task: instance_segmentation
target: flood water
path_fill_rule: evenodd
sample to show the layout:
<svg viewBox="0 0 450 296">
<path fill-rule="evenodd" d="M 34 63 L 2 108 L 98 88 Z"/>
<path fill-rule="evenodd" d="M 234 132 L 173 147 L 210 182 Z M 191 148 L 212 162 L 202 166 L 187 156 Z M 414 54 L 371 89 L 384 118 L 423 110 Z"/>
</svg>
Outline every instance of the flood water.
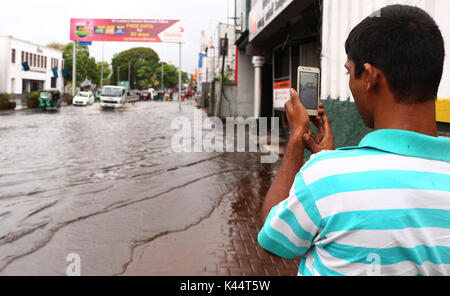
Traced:
<svg viewBox="0 0 450 296">
<path fill-rule="evenodd" d="M 66 275 L 67 255 L 75 252 L 81 257 L 83 275 L 115 275 L 123 272 L 132 255 L 133 247 L 170 232 L 182 230 L 198 223 L 207 217 L 220 202 L 223 196 L 233 190 L 235 183 L 254 169 L 242 166 L 247 160 L 258 156 L 247 153 L 174 153 L 170 147 L 172 136 L 176 131 L 170 129 L 172 120 L 179 115 L 192 119 L 195 108 L 192 102 L 184 103 L 180 112 L 176 102 L 140 102 L 128 105 L 122 110 L 105 111 L 96 105 L 86 107 L 65 107 L 53 114 L 32 110 L 0 113 L 0 275 Z M 260 168 L 255 165 L 254 172 Z"/>
</svg>

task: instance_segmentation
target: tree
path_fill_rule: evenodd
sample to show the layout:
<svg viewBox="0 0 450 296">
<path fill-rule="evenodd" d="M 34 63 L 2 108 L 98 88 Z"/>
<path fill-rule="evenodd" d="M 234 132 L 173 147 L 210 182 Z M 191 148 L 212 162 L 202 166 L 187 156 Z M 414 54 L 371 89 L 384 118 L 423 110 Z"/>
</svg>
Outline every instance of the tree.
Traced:
<svg viewBox="0 0 450 296">
<path fill-rule="evenodd" d="M 65 45 L 61 43 L 55 41 L 50 43 L 46 46 L 46 47 L 62 51 L 64 51 Z"/>
<path fill-rule="evenodd" d="M 77 54 L 76 58 L 77 68 L 76 70 L 77 72 L 76 78 L 78 86 L 83 80 L 90 80 L 94 83 L 98 84 L 100 76 L 99 72 L 100 72 L 96 61 L 94 57 L 90 57 L 89 50 L 88 46 L 81 46 L 77 45 Z M 65 62 L 65 69 L 67 73 L 67 77 L 65 77 L 65 81 L 69 84 L 72 80 L 73 58 L 73 42 L 67 44 L 64 48 L 63 55 Z"/>
<path fill-rule="evenodd" d="M 102 63 L 103 63 L 103 85 L 109 85 L 110 83 L 112 71 L 111 67 L 108 62 L 102 62 L 98 62 L 97 64 L 98 72 L 99 70 L 98 75 L 99 75 L 97 79 L 99 87 L 101 84 L 101 73 Z"/>
<path fill-rule="evenodd" d="M 159 62 L 159 56 L 155 51 L 149 48 L 137 47 L 139 48 L 133 48 L 122 52 L 114 56 L 112 60 L 112 65 L 113 73 L 110 81 L 115 84 L 119 81 L 128 81 L 128 72 L 130 68 L 130 87 L 133 88 L 139 87 L 146 88 L 150 85 L 155 70 L 158 66 Z"/>
<path fill-rule="evenodd" d="M 178 68 L 172 65 L 171 65 L 164 63 L 164 72 L 163 77 L 164 81 L 163 81 L 165 89 L 166 88 L 177 88 L 179 83 Z M 161 75 L 162 69 L 161 65 L 156 69 L 155 74 L 155 80 L 156 84 L 153 86 L 161 87 Z M 182 83 L 185 83 L 189 81 L 188 73 L 184 72 L 182 72 Z"/>
</svg>

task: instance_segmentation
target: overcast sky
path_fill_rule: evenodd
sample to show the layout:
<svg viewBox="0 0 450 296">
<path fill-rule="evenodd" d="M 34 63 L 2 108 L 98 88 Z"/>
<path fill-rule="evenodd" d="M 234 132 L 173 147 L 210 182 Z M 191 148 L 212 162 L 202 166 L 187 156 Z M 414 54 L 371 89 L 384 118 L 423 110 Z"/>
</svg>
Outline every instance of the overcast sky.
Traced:
<svg viewBox="0 0 450 296">
<path fill-rule="evenodd" d="M 16 38 L 33 42 L 41 45 L 45 45 L 53 41 L 64 43 L 70 42 L 70 18 L 155 19 L 180 19 L 185 23 L 186 42 L 183 46 L 183 58 L 182 67 L 193 74 L 198 62 L 198 55 L 200 47 L 201 30 L 205 30 L 207 36 L 213 36 L 219 22 L 227 23 L 227 11 L 233 18 L 234 10 L 234 0 L 124 0 L 120 1 L 112 0 L 41 0 L 37 1 L 31 0 L 12 0 L 10 1 L 2 1 L 0 11 L 0 35 L 11 35 Z M 105 42 L 104 59 L 110 62 L 114 54 L 133 47 L 151 47 L 157 52 L 162 60 L 178 65 L 178 45 L 174 44 L 113 42 Z M 100 62 L 102 55 L 102 42 L 96 42 L 90 48 L 91 54 Z"/>
</svg>

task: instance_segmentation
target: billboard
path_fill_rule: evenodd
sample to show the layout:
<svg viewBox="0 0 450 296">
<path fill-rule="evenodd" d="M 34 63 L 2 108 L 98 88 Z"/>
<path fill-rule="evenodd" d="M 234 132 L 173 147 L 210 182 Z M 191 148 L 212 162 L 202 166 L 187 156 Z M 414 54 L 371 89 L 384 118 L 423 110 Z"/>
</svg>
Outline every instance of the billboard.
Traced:
<svg viewBox="0 0 450 296">
<path fill-rule="evenodd" d="M 249 14 L 249 40 L 251 41 L 263 30 L 282 12 L 292 3 L 295 1 L 293 0 L 256 0 L 252 1 L 253 5 Z"/>
<path fill-rule="evenodd" d="M 184 28 L 180 20 L 144 20 L 122 19 L 71 19 L 70 32 L 70 40 L 75 41 L 107 41 L 130 42 L 172 42 L 176 43 L 183 42 L 184 34 Z"/>
</svg>

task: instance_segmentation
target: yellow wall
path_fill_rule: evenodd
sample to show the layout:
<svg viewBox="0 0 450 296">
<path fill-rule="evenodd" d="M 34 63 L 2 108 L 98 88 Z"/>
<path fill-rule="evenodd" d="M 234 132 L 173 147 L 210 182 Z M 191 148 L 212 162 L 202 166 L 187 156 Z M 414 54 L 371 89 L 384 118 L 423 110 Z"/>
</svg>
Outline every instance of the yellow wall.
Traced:
<svg viewBox="0 0 450 296">
<path fill-rule="evenodd" d="M 436 106 L 437 110 L 437 121 L 440 122 L 450 123 L 450 98 L 445 98 L 447 99 L 438 99 L 437 102 Z"/>
</svg>

